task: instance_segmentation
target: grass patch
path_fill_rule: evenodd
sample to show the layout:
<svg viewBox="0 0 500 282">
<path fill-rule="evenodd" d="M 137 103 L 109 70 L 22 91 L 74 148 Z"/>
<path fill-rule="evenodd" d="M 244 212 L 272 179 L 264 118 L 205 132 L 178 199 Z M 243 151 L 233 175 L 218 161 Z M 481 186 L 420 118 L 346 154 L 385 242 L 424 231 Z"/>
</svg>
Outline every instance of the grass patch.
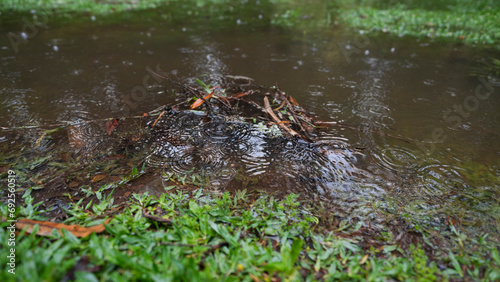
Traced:
<svg viewBox="0 0 500 282">
<path fill-rule="evenodd" d="M 499 44 L 500 38 L 500 24 L 498 17 L 500 10 L 498 3 L 491 1 L 475 1 L 467 0 L 453 1 L 437 1 L 434 5 L 426 1 L 406 1 L 395 3 L 388 1 L 361 1 L 361 4 L 354 6 L 350 3 L 344 3 L 336 12 L 341 20 L 351 26 L 371 32 L 382 32 L 389 33 L 399 36 L 410 36 L 422 38 L 434 38 L 438 40 L 463 42 L 468 44 L 489 45 Z"/>
<path fill-rule="evenodd" d="M 169 1 L 170 0 L 105 0 L 99 1 L 77 0 L 45 0 L 41 1 L 37 0 L 4 0 L 0 5 L 0 9 L 5 11 L 8 10 L 20 12 L 24 12 L 33 10 L 36 11 L 55 11 L 64 13 L 67 12 L 77 12 L 81 13 L 85 12 L 89 12 L 97 14 L 104 14 L 134 10 L 152 9 Z"/>
<path fill-rule="evenodd" d="M 363 224 L 357 223 L 338 231 L 323 232 L 318 229 L 318 220 L 304 204 L 297 201 L 297 195 L 290 195 L 281 201 L 262 194 L 254 199 L 243 191 L 233 195 L 227 193 L 216 195 L 197 189 L 190 194 L 172 189 L 157 199 L 151 196 L 133 194 L 129 203 L 118 207 L 114 204 L 110 195 L 101 197 L 97 209 L 74 202 L 67 211 L 69 217 L 65 222 L 74 224 L 91 225 L 103 222 L 104 218 L 111 218 L 105 232 L 78 239 L 71 232 L 55 233 L 48 238 L 22 232 L 17 234 L 15 247 L 16 261 L 15 276 L 8 272 L 7 258 L 3 255 L 0 260 L 3 269 L 0 276 L 1 281 L 20 280 L 36 281 L 41 280 L 83 279 L 90 281 L 126 281 L 130 280 L 153 281 L 222 281 L 270 281 L 274 278 L 289 281 L 307 281 L 341 279 L 359 280 L 418 279 L 428 281 L 466 277 L 476 279 L 496 280 L 500 278 L 500 259 L 497 245 L 488 240 L 487 235 L 476 239 L 466 237 L 451 226 L 449 235 L 455 243 L 447 250 L 429 255 L 421 245 L 412 245 L 405 251 L 388 238 L 383 245 L 367 246 L 359 234 Z M 17 207 L 17 217 L 41 219 L 41 215 L 33 201 L 28 190 L 24 195 L 24 203 Z M 0 230 L 0 240 L 3 250 L 9 238 L 8 223 L 2 222 Z M 1 203 L 0 210 L 3 217 L 7 214 L 7 205 Z M 151 215 L 166 221 L 155 220 Z"/>
<path fill-rule="evenodd" d="M 500 7 L 499 1 L 451 0 L 427 1 L 408 0 L 404 1 L 378 0 L 339 1 L 326 0 L 310 3 L 294 0 L 285 0 L 263 1 L 258 6 L 253 3 L 233 0 L 192 0 L 188 1 L 168 0 L 112 0 L 93 1 L 81 0 L 5 0 L 0 5 L 0 11 L 11 11 L 23 13 L 33 11 L 62 15 L 91 13 L 97 15 L 115 14 L 133 10 L 147 10 L 164 9 L 164 17 L 182 21 L 200 19 L 210 22 L 215 21 L 220 28 L 221 21 L 225 19 L 223 26 L 241 23 L 250 23 L 260 25 L 264 22 L 275 26 L 294 29 L 298 32 L 305 32 L 311 29 L 329 27 L 339 22 L 369 33 L 387 33 L 399 36 L 410 36 L 420 38 L 431 38 L 438 41 L 457 42 L 476 45 L 497 46 L 500 41 L 500 22 L 498 18 Z"/>
</svg>

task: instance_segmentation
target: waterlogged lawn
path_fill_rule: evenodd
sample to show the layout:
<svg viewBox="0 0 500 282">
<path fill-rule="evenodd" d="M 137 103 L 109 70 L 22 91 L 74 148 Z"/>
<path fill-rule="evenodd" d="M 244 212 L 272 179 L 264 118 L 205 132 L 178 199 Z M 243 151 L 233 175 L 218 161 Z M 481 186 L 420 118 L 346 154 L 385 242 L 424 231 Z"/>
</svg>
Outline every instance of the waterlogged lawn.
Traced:
<svg viewBox="0 0 500 282">
<path fill-rule="evenodd" d="M 335 23 L 360 29 L 368 33 L 387 33 L 399 36 L 409 36 L 419 38 L 431 38 L 442 41 L 462 42 L 468 44 L 497 46 L 500 41 L 500 2 L 493 0 L 480 1 L 472 0 L 453 0 L 423 1 L 409 0 L 401 1 L 379 0 L 361 0 L 357 1 L 339 0 L 324 0 L 309 2 L 294 0 L 271 0 L 254 2 L 231 0 L 191 0 L 187 1 L 165 0 L 147 0 L 143 1 L 127 0 L 114 1 L 60 0 L 7 0 L 0 2 L 0 11 L 32 12 L 37 11 L 59 14 L 92 14 L 103 15 L 136 10 L 158 10 L 166 9 L 168 18 L 183 20 L 203 17 L 205 21 L 216 22 L 221 26 L 223 20 L 228 20 L 224 24 L 236 24 L 236 19 L 246 22 L 254 22 L 257 15 L 272 25 L 288 28 L 294 28 L 299 33 L 306 32 L 312 28 L 331 28 Z"/>
<path fill-rule="evenodd" d="M 1 268 L 0 281 L 30 281 L 80 279 L 87 281 L 223 281 L 310 281 L 339 279 L 362 280 L 435 280 L 472 278 L 492 281 L 500 279 L 500 258 L 497 245 L 489 241 L 487 234 L 476 238 L 468 238 L 450 225 L 447 234 L 453 243 L 448 250 L 442 250 L 429 257 L 421 244 L 404 249 L 393 243 L 394 234 L 385 234 L 382 244 L 370 244 L 360 236 L 367 227 L 361 222 L 347 224 L 336 230 L 327 231 L 318 224 L 319 220 L 306 205 L 298 201 L 296 195 L 290 195 L 281 201 L 262 195 L 253 200 L 242 191 L 235 195 L 207 193 L 200 189 L 190 193 L 177 192 L 172 188 L 158 199 L 147 195 L 130 195 L 130 203 L 117 207 L 110 196 L 101 196 L 94 206 L 90 204 L 84 206 L 81 201 L 72 205 L 67 210 L 69 217 L 64 223 L 88 226 L 102 223 L 107 219 L 111 219 L 102 233 L 80 238 L 63 229 L 63 235 L 54 230 L 51 236 L 43 237 L 36 235 L 36 226 L 32 235 L 22 231 L 16 234 L 15 255 L 15 275 L 8 272 L 10 268 L 6 256 L 0 257 Z M 23 197 L 24 203 L 17 208 L 17 218 L 43 219 L 28 190 Z M 5 250 L 10 233 L 7 228 L 10 223 L 2 222 L 0 230 L 0 243 Z M 7 216 L 7 205 L 1 203 L 0 208 L 3 217 Z"/>
<path fill-rule="evenodd" d="M 363 29 L 367 32 L 382 32 L 389 33 L 399 36 L 412 36 L 420 38 L 434 38 L 441 40 L 462 42 L 471 44 L 488 45 L 498 44 L 500 40 L 500 6 L 497 1 L 451 0 L 443 0 L 439 1 L 403 1 L 395 3 L 390 1 L 363 1 L 357 6 L 344 0 L 337 13 L 341 21 L 351 26 Z"/>
<path fill-rule="evenodd" d="M 169 1 L 167 0 L 143 0 L 139 1 L 131 0 L 126 0 L 110 1 L 106 0 L 100 1 L 78 0 L 47 0 L 43 1 L 37 0 L 4 0 L 0 5 L 0 10 L 27 11 L 33 10 L 46 11 L 69 12 L 90 12 L 100 14 L 104 14 L 114 12 L 119 12 L 131 10 L 138 10 L 155 8 L 159 5 Z"/>
<path fill-rule="evenodd" d="M 497 234 L 464 234 L 452 225 L 452 220 L 434 230 L 430 225 L 420 225 L 421 219 L 409 203 L 403 211 L 393 211 L 394 218 L 400 216 L 410 223 L 404 226 L 419 243 L 404 245 L 397 242 L 402 233 L 390 228 L 391 217 L 383 229 L 373 229 L 370 222 L 343 221 L 337 225 L 326 224 L 335 214 L 325 214 L 319 207 L 299 201 L 297 195 L 290 195 L 281 201 L 266 195 L 247 195 L 243 192 L 214 194 L 201 188 L 189 193 L 173 187 L 159 198 L 144 195 L 130 194 L 124 203 L 116 204 L 111 190 L 125 189 L 122 184 L 141 175 L 135 167 L 130 177 L 104 187 L 96 192 L 79 187 L 95 200 L 89 203 L 76 202 L 64 207 L 68 216 L 63 223 L 89 227 L 107 223 L 104 231 L 80 238 L 65 230 L 61 234 L 54 230 L 51 236 L 39 236 L 36 229 L 30 235 L 25 231 L 16 231 L 15 246 L 8 245 L 11 234 L 7 202 L 0 203 L 0 244 L 2 251 L 0 281 L 74 280 L 97 281 L 180 281 L 242 280 L 247 281 L 305 281 L 346 279 L 353 280 L 424 280 L 467 279 L 493 281 L 500 279 L 500 258 Z M 319 5 L 307 2 L 279 0 L 260 2 L 268 4 L 263 17 L 272 25 L 300 30 L 306 23 L 313 27 L 331 28 L 336 21 L 370 32 L 385 32 L 397 35 L 433 38 L 475 44 L 497 44 L 500 37 L 499 6 L 493 1 L 450 0 L 434 1 L 406 1 L 395 3 L 391 1 L 318 1 Z M 28 11 L 32 10 L 107 14 L 122 11 L 154 8 L 171 1 L 156 0 L 142 1 L 65 1 L 5 0 L 0 3 L 0 10 Z M 234 24 L 233 15 L 224 0 L 200 1 L 187 1 L 192 8 L 179 7 L 181 18 L 191 15 L 219 15 L 200 19 L 219 24 L 218 19 L 230 18 L 227 22 Z M 36 204 L 29 189 L 16 192 L 16 219 L 50 220 L 42 209 L 42 202 Z M 3 251 L 15 248 L 14 274 Z M 477 169 L 470 168 L 468 177 L 489 180 Z M 7 198 L 6 181 L 1 180 L 0 198 Z M 31 169 L 51 158 L 23 164 Z M 433 244 L 432 236 L 447 239 L 441 245 Z M 63 170 L 55 162 L 51 162 L 54 172 Z M 235 6 L 240 15 L 247 15 Z M 20 171 L 18 177 L 28 177 Z"/>
</svg>

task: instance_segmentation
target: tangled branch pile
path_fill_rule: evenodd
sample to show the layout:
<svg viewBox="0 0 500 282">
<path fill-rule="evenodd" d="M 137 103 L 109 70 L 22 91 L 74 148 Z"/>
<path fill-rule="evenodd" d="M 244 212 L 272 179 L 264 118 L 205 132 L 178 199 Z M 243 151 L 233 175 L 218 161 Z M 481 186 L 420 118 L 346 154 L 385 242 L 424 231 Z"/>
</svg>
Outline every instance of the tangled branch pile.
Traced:
<svg viewBox="0 0 500 282">
<path fill-rule="evenodd" d="M 215 114 L 220 114 L 228 116 L 237 116 L 244 119 L 256 122 L 264 122 L 269 127 L 277 126 L 283 135 L 290 138 L 299 138 L 308 142 L 312 142 L 316 128 L 334 123 L 320 121 L 314 118 L 312 114 L 299 105 L 299 104 L 293 97 L 282 92 L 277 85 L 272 88 L 266 88 L 258 85 L 252 84 L 250 78 L 239 76 L 238 77 L 230 76 L 230 82 L 224 85 L 210 86 L 197 79 L 199 87 L 190 86 L 171 79 L 166 77 L 162 77 L 179 88 L 175 91 L 185 98 L 183 101 L 171 107 L 172 110 L 190 110 L 203 111 L 210 115 Z M 153 124 L 153 127 L 167 109 L 166 105 L 153 112 L 161 112 L 158 118 Z M 247 83 L 236 83 L 243 81 Z"/>
</svg>

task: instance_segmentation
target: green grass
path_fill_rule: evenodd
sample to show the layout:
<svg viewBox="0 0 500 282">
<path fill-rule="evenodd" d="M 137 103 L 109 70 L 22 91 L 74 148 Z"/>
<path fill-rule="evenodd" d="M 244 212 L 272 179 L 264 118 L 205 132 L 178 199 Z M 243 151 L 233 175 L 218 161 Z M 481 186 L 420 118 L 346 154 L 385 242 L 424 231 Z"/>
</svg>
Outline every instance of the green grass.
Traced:
<svg viewBox="0 0 500 282">
<path fill-rule="evenodd" d="M 438 40 L 462 42 L 467 44 L 488 45 L 498 44 L 500 40 L 500 6 L 495 1 L 480 1 L 466 0 L 454 1 L 450 0 L 431 3 L 424 1 L 404 1 L 400 3 L 386 4 L 392 1 L 361 1 L 361 5 L 352 5 L 352 3 L 345 3 L 336 11 L 341 21 L 351 26 L 370 32 L 381 32 L 393 34 L 399 36 L 409 36 L 421 38 L 434 38 Z"/>
<path fill-rule="evenodd" d="M 3 0 L 0 4 L 0 10 L 9 10 L 23 12 L 32 10 L 41 11 L 54 12 L 54 11 L 63 13 L 68 12 L 106 14 L 134 10 L 153 9 L 166 3 L 184 2 L 184 1 L 174 0 L 91 0 Z M 193 0 L 191 1 L 186 1 L 189 4 L 194 8 L 204 8 L 213 4 L 221 4 L 228 3 L 230 0 Z"/>
<path fill-rule="evenodd" d="M 259 5 L 233 0 L 191 0 L 187 1 L 169 0 L 104 0 L 100 1 L 78 0 L 5 0 L 0 3 L 0 11 L 27 12 L 33 10 L 65 15 L 70 14 L 84 14 L 88 13 L 100 15 L 113 14 L 134 10 L 154 9 L 168 5 L 169 17 L 174 18 L 194 20 L 201 17 L 210 22 L 215 21 L 220 25 L 220 19 L 227 19 L 232 26 L 237 18 L 260 24 L 256 19 L 258 14 L 273 26 L 296 29 L 299 33 L 318 28 L 331 27 L 337 22 L 370 33 L 386 33 L 398 36 L 407 36 L 419 38 L 431 38 L 438 41 L 459 42 L 475 45 L 498 46 L 500 42 L 500 5 L 498 1 L 454 0 L 423 1 L 411 0 L 400 1 L 386 0 L 360 0 L 356 1 L 338 0 L 323 0 L 310 3 L 296 0 L 282 0 L 264 1 Z"/>
<path fill-rule="evenodd" d="M 136 10 L 156 8 L 157 6 L 170 1 L 168 0 L 104 0 L 100 1 L 80 0 L 3 0 L 0 6 L 0 10 L 9 10 L 23 12 L 32 10 L 52 12 L 56 11 L 59 12 L 89 12 L 99 14 L 105 14 L 115 12 L 121 12 L 131 10 Z"/>
<path fill-rule="evenodd" d="M 81 206 L 81 202 L 73 204 L 68 211 L 69 217 L 66 223 L 88 225 L 102 223 L 105 218 L 112 218 L 104 233 L 90 235 L 85 238 L 77 238 L 67 231 L 63 236 L 56 232 L 49 238 L 21 232 L 16 239 L 16 277 L 9 273 L 5 255 L 0 258 L 2 269 L 0 281 L 47 281 L 76 278 L 88 281 L 255 281 L 270 281 L 274 278 L 290 281 L 336 280 L 341 279 L 379 281 L 391 279 L 402 280 L 421 280 L 430 281 L 455 278 L 483 279 L 492 281 L 500 278 L 500 259 L 497 246 L 489 241 L 486 235 L 476 239 L 466 237 L 451 226 L 450 236 L 455 244 L 447 250 L 429 257 L 420 245 L 403 250 L 387 238 L 384 245 L 362 247 L 362 237 L 352 235 L 361 229 L 362 223 L 354 224 L 341 231 L 322 232 L 317 228 L 318 220 L 293 194 L 280 201 L 263 195 L 253 200 L 242 191 L 233 196 L 228 193 L 220 195 L 207 193 L 200 189 L 190 194 L 172 190 L 157 199 L 147 195 L 132 195 L 129 203 L 118 213 L 110 195 L 101 198 L 99 205 L 102 209 Z M 40 212 L 32 204 L 30 193 L 26 192 L 24 196 L 25 203 L 18 208 L 18 218 L 30 218 L 41 219 Z M 172 224 L 165 224 L 143 217 L 143 211 L 172 220 Z M 8 238 L 7 223 L 1 223 L 0 240 L 3 250 Z M 6 206 L 2 204 L 0 208 L 2 215 L 6 215 Z"/>
</svg>

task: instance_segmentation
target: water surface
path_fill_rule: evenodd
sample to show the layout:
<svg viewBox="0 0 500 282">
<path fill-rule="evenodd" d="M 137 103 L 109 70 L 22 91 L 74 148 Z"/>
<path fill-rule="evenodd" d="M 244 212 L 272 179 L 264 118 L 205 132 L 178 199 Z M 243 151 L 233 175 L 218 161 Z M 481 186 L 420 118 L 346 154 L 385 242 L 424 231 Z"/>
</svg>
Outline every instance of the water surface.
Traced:
<svg viewBox="0 0 500 282">
<path fill-rule="evenodd" d="M 408 38 L 367 37 L 361 32 L 336 25 L 304 29 L 269 24 L 269 7 L 249 11 L 246 18 L 224 16 L 218 25 L 216 20 L 168 20 L 168 9 L 136 15 L 127 21 L 81 19 L 77 23 L 65 24 L 52 17 L 15 51 L 6 35 L 0 38 L 0 117 L 2 154 L 7 155 L 9 150 L 36 151 L 78 150 L 80 146 L 72 139 L 78 131 L 83 134 L 89 155 L 113 153 L 113 144 L 100 125 L 68 128 L 65 133 L 36 145 L 43 131 L 55 124 L 101 120 L 142 114 L 177 99 L 162 80 L 154 77 L 152 71 L 166 74 L 181 81 L 195 85 L 195 77 L 213 85 L 224 83 L 228 76 L 242 75 L 253 79 L 253 83 L 268 86 L 277 85 L 322 120 L 338 122 L 319 136 L 318 141 L 334 141 L 342 146 L 343 154 L 324 154 L 306 144 L 265 138 L 253 126 L 222 123 L 220 129 L 199 128 L 193 131 L 187 126 L 163 133 L 171 137 L 214 131 L 211 141 L 198 146 L 195 140 L 182 145 L 148 142 L 141 148 L 151 167 L 162 167 L 167 172 L 179 173 L 196 169 L 210 174 L 213 187 L 229 189 L 228 184 L 242 189 L 260 185 L 264 189 L 326 195 L 339 206 L 349 206 L 352 215 L 376 216 L 373 205 L 387 213 L 414 216 L 414 223 L 443 224 L 447 217 L 456 217 L 465 225 L 495 229 L 500 219 L 500 143 L 499 80 L 482 64 L 500 54 L 496 51 Z M 21 36 L 22 26 L 17 16 L 2 15 L 1 34 L 12 32 Z M 178 155 L 188 154 L 192 161 L 172 164 Z M 351 166 L 364 172 L 363 176 L 347 177 Z M 39 126 L 36 130 L 12 129 L 23 126 Z M 336 169 L 342 170 L 339 178 L 335 173 Z"/>
</svg>

